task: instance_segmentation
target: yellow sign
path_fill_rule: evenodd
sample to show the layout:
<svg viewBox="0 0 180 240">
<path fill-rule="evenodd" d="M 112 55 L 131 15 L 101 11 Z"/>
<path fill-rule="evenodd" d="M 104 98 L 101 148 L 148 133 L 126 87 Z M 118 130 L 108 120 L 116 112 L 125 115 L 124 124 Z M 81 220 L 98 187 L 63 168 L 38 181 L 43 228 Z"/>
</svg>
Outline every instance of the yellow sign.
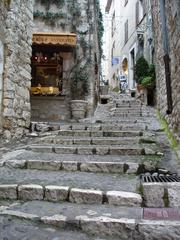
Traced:
<svg viewBox="0 0 180 240">
<path fill-rule="evenodd" d="M 63 33 L 34 33 L 33 36 L 33 43 L 36 44 L 48 44 L 63 45 L 72 46 L 76 46 L 77 40 L 76 34 L 70 34 L 72 33 L 67 34 Z"/>
</svg>

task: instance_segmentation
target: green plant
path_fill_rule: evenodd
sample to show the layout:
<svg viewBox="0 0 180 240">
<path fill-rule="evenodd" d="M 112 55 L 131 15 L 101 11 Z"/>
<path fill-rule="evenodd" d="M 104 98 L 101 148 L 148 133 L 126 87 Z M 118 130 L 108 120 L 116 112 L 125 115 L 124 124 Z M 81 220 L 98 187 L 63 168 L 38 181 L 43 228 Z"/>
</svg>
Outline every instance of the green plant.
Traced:
<svg viewBox="0 0 180 240">
<path fill-rule="evenodd" d="M 151 86 L 155 85 L 155 79 L 154 79 L 150 76 L 148 76 L 142 79 L 144 80 L 141 81 L 141 85 L 145 87 Z"/>
<path fill-rule="evenodd" d="M 175 149 L 178 145 L 178 144 L 172 132 L 170 131 L 169 126 L 167 122 L 164 118 L 162 118 L 159 110 L 158 109 L 157 114 L 158 118 L 161 124 L 161 125 L 163 128 L 166 134 L 173 149 Z"/>
<path fill-rule="evenodd" d="M 140 57 L 137 61 L 135 65 L 134 72 L 135 79 L 138 84 L 142 84 L 141 83 L 144 77 L 148 76 L 149 70 L 149 65 L 145 58 L 144 57 Z"/>
</svg>

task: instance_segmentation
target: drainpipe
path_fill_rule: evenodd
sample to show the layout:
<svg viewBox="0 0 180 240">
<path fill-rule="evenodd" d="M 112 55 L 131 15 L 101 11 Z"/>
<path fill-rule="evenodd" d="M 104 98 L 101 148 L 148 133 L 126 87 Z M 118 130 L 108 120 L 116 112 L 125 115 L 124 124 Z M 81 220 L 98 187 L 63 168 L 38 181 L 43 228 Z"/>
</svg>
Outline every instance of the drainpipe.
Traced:
<svg viewBox="0 0 180 240">
<path fill-rule="evenodd" d="M 167 99 L 167 114 L 171 114 L 172 112 L 172 96 L 171 79 L 170 63 L 169 52 L 169 46 L 168 31 L 166 23 L 165 6 L 165 0 L 160 0 L 160 12 L 162 27 L 162 37 L 164 53 L 164 58 L 163 56 L 165 67 L 165 73 L 166 81 Z"/>
</svg>

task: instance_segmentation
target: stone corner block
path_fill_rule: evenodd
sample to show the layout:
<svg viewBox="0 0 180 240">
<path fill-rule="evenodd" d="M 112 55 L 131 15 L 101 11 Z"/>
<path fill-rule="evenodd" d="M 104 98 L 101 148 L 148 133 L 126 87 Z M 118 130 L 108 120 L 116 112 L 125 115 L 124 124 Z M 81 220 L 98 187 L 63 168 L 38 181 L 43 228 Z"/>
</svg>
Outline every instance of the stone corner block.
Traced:
<svg viewBox="0 0 180 240">
<path fill-rule="evenodd" d="M 58 186 L 46 186 L 45 189 L 45 199 L 43 200 L 55 202 L 61 201 L 65 201 L 68 200 L 69 188 L 70 187 Z"/>
<path fill-rule="evenodd" d="M 44 194 L 44 190 L 42 186 L 33 184 L 28 184 L 30 185 L 22 185 L 18 187 L 18 195 L 19 199 L 26 200 L 43 200 Z"/>
<path fill-rule="evenodd" d="M 142 198 L 140 194 L 135 193 L 131 192 L 117 191 L 108 191 L 106 194 L 107 200 L 108 198 L 108 202 L 110 205 L 127 206 L 140 206 L 142 203 Z"/>
<path fill-rule="evenodd" d="M 10 185 L 0 185 L 0 199 L 7 199 L 16 200 L 17 198 L 17 189 L 18 185 L 14 184 Z"/>
<path fill-rule="evenodd" d="M 78 163 L 74 161 L 63 161 L 62 164 L 62 170 L 67 171 L 77 171 L 78 169 Z"/>
<path fill-rule="evenodd" d="M 15 168 L 23 168 L 21 169 L 25 168 L 26 164 L 26 160 L 8 160 L 5 162 L 5 166 Z"/>
<path fill-rule="evenodd" d="M 166 185 L 168 195 L 169 207 L 180 207 L 180 182 L 176 182 L 172 183 L 168 183 L 167 186 Z"/>
<path fill-rule="evenodd" d="M 41 217 L 41 221 L 46 224 L 48 224 L 60 227 L 65 227 L 67 221 L 67 217 L 62 215 L 60 215 L 56 214 L 58 215 L 49 216 L 45 216 Z"/>
<path fill-rule="evenodd" d="M 161 183 L 144 183 L 142 184 L 143 190 L 143 195 L 145 202 L 145 206 L 150 207 L 164 207 L 164 185 Z"/>
<path fill-rule="evenodd" d="M 70 192 L 69 201 L 75 203 L 90 203 L 88 204 L 98 203 L 102 204 L 103 198 L 103 192 L 98 190 L 94 190 L 82 189 L 74 188 L 70 190 Z"/>
</svg>

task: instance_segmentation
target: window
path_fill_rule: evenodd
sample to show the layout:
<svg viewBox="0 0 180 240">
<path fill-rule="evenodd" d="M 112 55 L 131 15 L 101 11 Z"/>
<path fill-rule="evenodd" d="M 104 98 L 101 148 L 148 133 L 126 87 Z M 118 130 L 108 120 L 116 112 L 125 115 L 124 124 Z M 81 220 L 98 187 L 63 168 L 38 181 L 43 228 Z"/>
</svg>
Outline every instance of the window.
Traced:
<svg viewBox="0 0 180 240">
<path fill-rule="evenodd" d="M 112 47 L 111 52 L 111 56 L 112 66 L 113 64 L 114 55 L 115 45 L 115 41 L 114 40 Z"/>
<path fill-rule="evenodd" d="M 128 20 L 127 20 L 124 25 L 125 36 L 124 40 L 125 38 L 125 45 L 128 40 Z"/>
<path fill-rule="evenodd" d="M 135 5 L 136 11 L 136 15 L 135 13 L 136 19 L 136 26 L 140 23 L 146 13 L 146 1 L 144 0 L 138 0 L 136 3 L 136 7 Z"/>
<path fill-rule="evenodd" d="M 128 0 L 125 0 L 124 6 L 126 6 L 128 2 Z"/>
<path fill-rule="evenodd" d="M 136 27 L 139 23 L 139 1 L 137 1 L 136 4 L 136 15 L 135 13 L 136 19 Z"/>
<path fill-rule="evenodd" d="M 115 11 L 114 11 L 112 19 L 112 38 L 114 36 L 115 28 Z"/>
</svg>

